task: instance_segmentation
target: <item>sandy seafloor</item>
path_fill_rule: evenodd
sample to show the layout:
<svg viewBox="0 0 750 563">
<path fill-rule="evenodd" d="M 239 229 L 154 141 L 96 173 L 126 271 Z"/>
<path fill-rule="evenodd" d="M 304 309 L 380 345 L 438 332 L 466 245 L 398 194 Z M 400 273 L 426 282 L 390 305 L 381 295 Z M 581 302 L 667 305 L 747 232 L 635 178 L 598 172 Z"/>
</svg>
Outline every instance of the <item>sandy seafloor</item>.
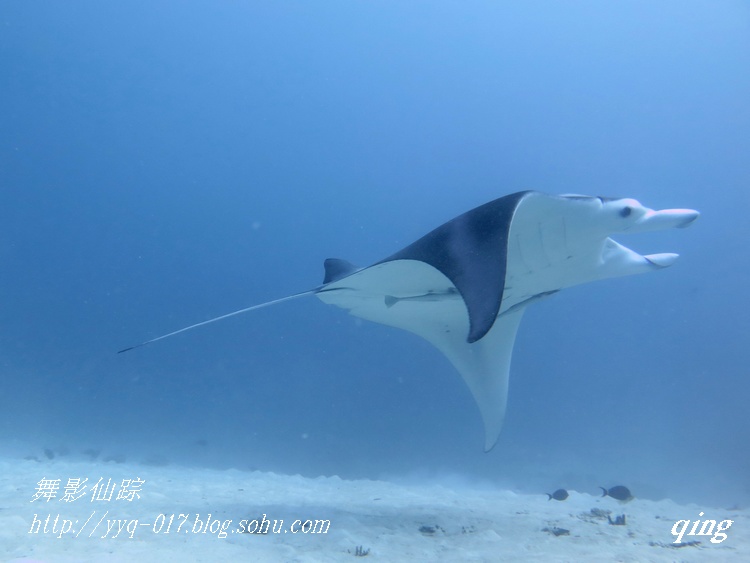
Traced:
<svg viewBox="0 0 750 563">
<path fill-rule="evenodd" d="M 42 459 L 0 458 L 0 559 L 4 561 L 141 561 L 404 561 L 538 561 L 551 562 L 612 561 L 647 562 L 750 561 L 750 511 L 745 508 L 713 508 L 637 499 L 623 505 L 613 499 L 572 491 L 565 502 L 549 501 L 546 495 L 518 494 L 505 490 L 427 484 L 418 486 L 371 480 L 343 480 L 335 476 L 314 478 L 259 472 L 189 468 L 172 465 L 160 467 L 130 463 L 76 460 L 69 458 Z M 696 520 L 700 511 L 705 519 L 734 521 L 722 543 L 712 544 L 709 536 L 684 536 L 683 541 L 701 541 L 699 545 L 676 548 L 671 530 L 677 520 Z M 241 521 L 260 519 L 265 514 L 269 521 L 284 519 L 279 533 L 239 533 Z M 291 526 L 295 520 L 331 520 L 327 533 L 292 533 Z M 32 500 L 42 479 L 60 480 L 57 498 Z M 116 500 L 122 480 L 143 480 L 139 498 Z M 68 479 L 88 479 L 77 501 L 62 501 Z M 111 499 L 92 500 L 93 486 L 101 480 L 118 486 L 99 490 L 113 493 Z M 128 520 L 133 538 L 126 527 L 115 538 L 116 529 L 107 532 L 107 521 Z M 625 514 L 626 526 L 611 525 L 601 511 L 611 511 L 611 518 Z M 197 518 L 214 532 L 193 532 Z M 229 519 L 226 538 L 218 538 L 219 524 Z M 545 529 L 568 529 L 570 534 L 557 536 Z M 355 555 L 357 545 L 370 552 L 365 556 Z M 175 514 L 170 533 L 166 533 L 170 515 Z"/>
</svg>

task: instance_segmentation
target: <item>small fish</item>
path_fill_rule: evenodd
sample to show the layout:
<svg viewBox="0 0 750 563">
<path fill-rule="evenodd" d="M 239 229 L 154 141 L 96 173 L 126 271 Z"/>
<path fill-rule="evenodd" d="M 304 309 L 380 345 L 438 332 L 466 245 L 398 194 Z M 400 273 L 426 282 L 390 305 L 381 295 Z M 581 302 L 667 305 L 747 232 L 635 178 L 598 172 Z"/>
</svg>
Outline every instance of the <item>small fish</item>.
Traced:
<svg viewBox="0 0 750 563">
<path fill-rule="evenodd" d="M 555 499 L 555 500 L 559 501 L 563 501 L 567 499 L 569 495 L 567 491 L 564 489 L 558 489 L 551 494 L 547 493 L 548 499 L 549 500 Z"/>
<path fill-rule="evenodd" d="M 617 500 L 624 502 L 628 502 L 634 498 L 630 491 L 627 487 L 623 486 L 616 486 L 609 489 L 605 489 L 604 487 L 599 487 L 603 492 L 602 497 L 609 496 Z"/>
</svg>

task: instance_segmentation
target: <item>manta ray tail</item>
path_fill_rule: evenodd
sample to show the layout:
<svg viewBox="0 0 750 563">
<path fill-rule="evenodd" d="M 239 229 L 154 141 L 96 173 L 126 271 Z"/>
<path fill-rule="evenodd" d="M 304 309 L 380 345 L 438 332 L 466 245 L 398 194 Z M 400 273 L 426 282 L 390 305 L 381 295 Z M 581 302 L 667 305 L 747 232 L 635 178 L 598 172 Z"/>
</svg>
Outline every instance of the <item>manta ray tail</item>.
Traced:
<svg viewBox="0 0 750 563">
<path fill-rule="evenodd" d="M 277 299 L 248 307 L 232 312 L 201 322 L 177 330 L 129 347 L 118 351 L 118 354 L 132 350 L 146 345 L 178 334 L 192 329 L 218 321 L 237 315 L 266 307 L 305 296 L 315 294 L 319 288 L 309 290 Z"/>
</svg>

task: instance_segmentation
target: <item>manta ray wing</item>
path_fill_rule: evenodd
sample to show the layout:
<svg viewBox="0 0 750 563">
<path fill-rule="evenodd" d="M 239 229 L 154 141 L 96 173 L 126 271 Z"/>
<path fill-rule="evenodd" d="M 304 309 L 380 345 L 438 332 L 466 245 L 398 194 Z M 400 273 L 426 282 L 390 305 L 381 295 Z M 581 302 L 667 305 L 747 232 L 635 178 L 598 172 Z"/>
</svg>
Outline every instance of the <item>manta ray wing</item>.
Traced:
<svg viewBox="0 0 750 563">
<path fill-rule="evenodd" d="M 363 269 L 319 289 L 316 294 L 322 301 L 348 310 L 352 315 L 375 322 L 403 329 L 418 335 L 432 344 L 445 355 L 459 372 L 470 390 L 479 408 L 485 427 L 485 449 L 489 450 L 496 442 L 501 430 L 506 410 L 510 365 L 515 337 L 524 309 L 520 307 L 498 317 L 484 337 L 473 343 L 467 341 L 469 326 L 469 313 L 464 301 L 450 279 L 437 269 L 422 261 L 393 259 Z"/>
<path fill-rule="evenodd" d="M 502 302 L 506 269 L 508 237 L 512 220 L 519 203 L 532 192 L 518 192 L 489 202 L 454 218 L 393 255 L 380 262 L 382 264 L 397 260 L 416 260 L 432 266 L 448 278 L 461 295 L 469 314 L 470 325 L 467 334 L 467 342 L 475 342 L 488 333 L 497 316 Z"/>
</svg>

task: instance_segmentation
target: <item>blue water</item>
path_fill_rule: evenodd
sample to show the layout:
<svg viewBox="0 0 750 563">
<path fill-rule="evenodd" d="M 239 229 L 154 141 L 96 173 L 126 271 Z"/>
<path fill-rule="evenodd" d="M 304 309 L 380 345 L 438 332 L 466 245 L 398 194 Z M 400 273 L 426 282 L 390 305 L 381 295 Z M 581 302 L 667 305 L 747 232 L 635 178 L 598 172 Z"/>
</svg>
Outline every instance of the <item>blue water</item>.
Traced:
<svg viewBox="0 0 750 563">
<path fill-rule="evenodd" d="M 749 248 L 750 232 L 750 9 L 746 2 L 195 2 L 35 2 L 3 1 L 0 14 L 0 442 L 30 452 L 97 447 L 106 453 L 203 466 L 252 468 L 307 475 L 482 481 L 534 492 L 626 484 L 641 497 L 728 504 L 750 502 L 750 383 Z M 358 320 L 311 297 L 241 316 L 121 355 L 116 350 L 195 322 L 319 285 L 325 257 L 341 257 L 362 265 L 384 258 L 455 215 L 494 198 L 521 190 L 635 197 L 653 209 L 681 207 L 701 210 L 702 218 L 689 229 L 617 239 L 641 252 L 679 252 L 682 258 L 666 271 L 572 288 L 528 309 L 515 346 L 507 420 L 497 447 L 485 455 L 480 415 L 460 377 L 442 355 L 412 334 Z"/>
</svg>

